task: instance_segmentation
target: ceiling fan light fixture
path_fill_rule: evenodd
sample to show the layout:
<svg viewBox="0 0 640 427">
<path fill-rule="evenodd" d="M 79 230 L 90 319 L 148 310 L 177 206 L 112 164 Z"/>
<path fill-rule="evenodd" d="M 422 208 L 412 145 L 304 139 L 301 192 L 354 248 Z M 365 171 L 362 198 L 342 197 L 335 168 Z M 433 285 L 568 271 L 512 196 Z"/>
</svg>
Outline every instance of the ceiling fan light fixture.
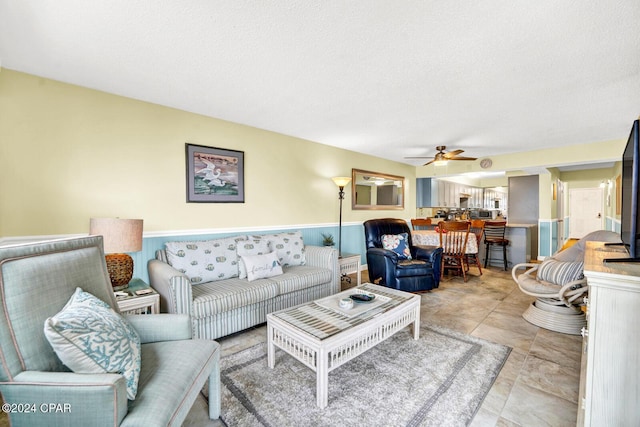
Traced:
<svg viewBox="0 0 640 427">
<path fill-rule="evenodd" d="M 434 158 L 434 166 L 446 166 L 448 162 L 448 160 L 444 155 L 442 152 L 438 152 Z M 446 147 L 438 147 L 438 149 L 442 148 L 443 149 Z"/>
</svg>

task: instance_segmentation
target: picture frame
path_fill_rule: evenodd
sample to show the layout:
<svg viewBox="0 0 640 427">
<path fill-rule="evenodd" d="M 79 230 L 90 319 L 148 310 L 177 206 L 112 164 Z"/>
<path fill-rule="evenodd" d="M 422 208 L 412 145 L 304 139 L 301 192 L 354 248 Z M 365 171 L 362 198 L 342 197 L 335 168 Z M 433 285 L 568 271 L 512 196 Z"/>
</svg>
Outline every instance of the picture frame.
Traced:
<svg viewBox="0 0 640 427">
<path fill-rule="evenodd" d="M 244 152 L 233 150 L 185 143 L 186 163 L 187 203 L 244 203 L 245 198 L 244 181 Z"/>
</svg>

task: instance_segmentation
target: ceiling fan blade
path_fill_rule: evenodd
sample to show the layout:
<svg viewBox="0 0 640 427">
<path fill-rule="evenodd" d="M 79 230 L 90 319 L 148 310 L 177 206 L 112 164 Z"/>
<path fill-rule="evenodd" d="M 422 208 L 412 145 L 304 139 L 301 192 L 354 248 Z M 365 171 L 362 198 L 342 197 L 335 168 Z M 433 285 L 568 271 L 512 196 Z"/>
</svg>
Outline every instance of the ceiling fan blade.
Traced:
<svg viewBox="0 0 640 427">
<path fill-rule="evenodd" d="M 432 160 L 428 162 L 423 165 L 424 166 L 431 164 L 435 162 L 435 158 L 434 160 Z"/>
<path fill-rule="evenodd" d="M 406 159 L 432 159 L 435 157 L 433 156 L 415 156 L 411 157 L 403 157 Z"/>
<path fill-rule="evenodd" d="M 451 159 L 458 155 L 464 152 L 464 150 L 463 150 L 460 149 L 445 153 L 444 152 L 443 156 L 448 159 Z"/>
<path fill-rule="evenodd" d="M 477 158 L 469 157 L 459 156 L 455 156 L 457 157 L 449 158 L 449 160 L 477 160 Z"/>
</svg>

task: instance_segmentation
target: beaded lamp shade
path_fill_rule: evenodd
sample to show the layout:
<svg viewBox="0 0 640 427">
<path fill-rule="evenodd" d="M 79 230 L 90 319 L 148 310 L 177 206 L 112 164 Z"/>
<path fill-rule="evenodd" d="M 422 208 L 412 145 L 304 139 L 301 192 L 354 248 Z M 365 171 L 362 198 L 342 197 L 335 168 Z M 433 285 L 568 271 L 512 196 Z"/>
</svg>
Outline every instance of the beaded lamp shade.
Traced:
<svg viewBox="0 0 640 427">
<path fill-rule="evenodd" d="M 107 269 L 109 274 L 113 289 L 118 290 L 125 289 L 133 276 L 133 258 L 124 252 L 136 252 L 142 250 L 142 240 L 143 220 L 139 219 L 97 218 L 91 218 L 89 235 L 102 235 Z"/>
</svg>

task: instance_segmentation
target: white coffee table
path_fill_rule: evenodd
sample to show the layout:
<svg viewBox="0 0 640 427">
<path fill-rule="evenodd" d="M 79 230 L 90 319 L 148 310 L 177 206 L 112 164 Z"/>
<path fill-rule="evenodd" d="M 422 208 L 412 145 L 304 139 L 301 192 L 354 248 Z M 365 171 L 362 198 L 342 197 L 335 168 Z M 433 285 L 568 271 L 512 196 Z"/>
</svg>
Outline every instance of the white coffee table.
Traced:
<svg viewBox="0 0 640 427">
<path fill-rule="evenodd" d="M 405 327 L 411 324 L 414 339 L 419 339 L 420 311 L 420 296 L 377 285 L 367 283 L 357 288 L 353 288 L 326 298 L 276 312 L 267 315 L 267 347 L 269 368 L 275 368 L 275 347 L 280 348 L 316 372 L 316 390 L 317 404 L 321 409 L 328 405 L 328 373 L 383 341 Z M 355 304 L 353 309 L 340 309 L 338 303 L 339 299 L 364 291 L 377 295 L 372 303 Z"/>
</svg>

